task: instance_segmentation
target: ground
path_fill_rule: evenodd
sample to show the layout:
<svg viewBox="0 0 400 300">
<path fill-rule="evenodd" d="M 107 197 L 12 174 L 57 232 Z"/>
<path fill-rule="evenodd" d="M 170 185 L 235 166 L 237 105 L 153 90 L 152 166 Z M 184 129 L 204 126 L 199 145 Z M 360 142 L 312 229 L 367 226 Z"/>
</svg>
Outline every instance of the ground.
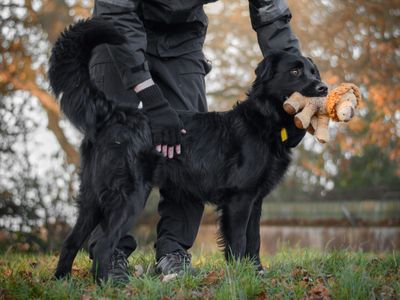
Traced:
<svg viewBox="0 0 400 300">
<path fill-rule="evenodd" d="M 74 265 L 72 278 L 67 280 L 53 280 L 52 275 L 57 259 L 56 255 L 30 254 L 0 253 L 0 299 L 80 299 L 84 300 L 97 299 L 237 299 L 306 299 L 310 300 L 347 299 L 398 299 L 400 295 L 400 252 L 379 254 L 345 251 L 324 252 L 304 249 L 282 249 L 276 255 L 263 257 L 263 262 L 266 267 L 265 277 L 256 276 L 248 261 L 226 264 L 220 253 L 194 253 L 193 264 L 202 271 L 196 276 L 186 275 L 180 278 L 163 277 L 153 273 L 153 251 L 139 251 L 130 258 L 132 277 L 128 287 L 114 287 L 110 285 L 99 287 L 95 285 L 89 272 L 90 261 L 85 251 L 79 254 Z"/>
</svg>

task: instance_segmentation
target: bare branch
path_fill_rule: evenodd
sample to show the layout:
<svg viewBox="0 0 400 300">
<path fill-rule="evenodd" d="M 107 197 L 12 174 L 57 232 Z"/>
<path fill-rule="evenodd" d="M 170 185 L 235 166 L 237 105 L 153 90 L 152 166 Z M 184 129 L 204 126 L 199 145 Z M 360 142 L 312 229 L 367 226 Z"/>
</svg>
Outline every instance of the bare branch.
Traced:
<svg viewBox="0 0 400 300">
<path fill-rule="evenodd" d="M 67 162 L 76 166 L 78 168 L 80 164 L 79 153 L 76 149 L 68 140 L 63 130 L 59 125 L 60 117 L 61 117 L 59 105 L 50 94 L 39 87 L 33 82 L 25 82 L 15 77 L 11 76 L 5 72 L 0 72 L 0 81 L 12 83 L 15 89 L 19 90 L 23 90 L 29 92 L 33 96 L 37 97 L 41 105 L 45 110 L 48 116 L 48 128 L 52 131 L 56 138 L 61 148 L 62 148 L 66 155 Z"/>
</svg>

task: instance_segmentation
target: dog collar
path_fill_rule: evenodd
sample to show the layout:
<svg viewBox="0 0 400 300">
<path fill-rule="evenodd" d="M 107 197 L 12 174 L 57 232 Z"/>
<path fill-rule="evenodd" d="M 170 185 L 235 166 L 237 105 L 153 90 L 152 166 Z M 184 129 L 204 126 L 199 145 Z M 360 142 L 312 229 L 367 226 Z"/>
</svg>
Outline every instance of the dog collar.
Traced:
<svg viewBox="0 0 400 300">
<path fill-rule="evenodd" d="M 287 131 L 286 128 L 282 127 L 284 128 L 281 128 L 281 133 L 280 131 L 281 137 L 281 141 L 284 142 L 288 139 Z"/>
</svg>

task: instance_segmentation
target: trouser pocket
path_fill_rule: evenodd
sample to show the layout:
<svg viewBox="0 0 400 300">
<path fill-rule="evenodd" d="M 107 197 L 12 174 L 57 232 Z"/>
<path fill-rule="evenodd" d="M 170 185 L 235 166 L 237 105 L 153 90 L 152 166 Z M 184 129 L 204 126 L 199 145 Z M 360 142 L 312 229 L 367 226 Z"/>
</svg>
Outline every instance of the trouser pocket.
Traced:
<svg viewBox="0 0 400 300">
<path fill-rule="evenodd" d="M 98 89 L 104 93 L 107 98 L 117 103 L 117 105 L 125 106 L 131 106 L 138 107 L 139 101 L 135 92 L 131 89 L 127 90 L 124 86 L 120 76 L 113 62 L 105 62 L 96 64 L 90 67 L 90 73 L 91 79 L 94 84 Z"/>
</svg>

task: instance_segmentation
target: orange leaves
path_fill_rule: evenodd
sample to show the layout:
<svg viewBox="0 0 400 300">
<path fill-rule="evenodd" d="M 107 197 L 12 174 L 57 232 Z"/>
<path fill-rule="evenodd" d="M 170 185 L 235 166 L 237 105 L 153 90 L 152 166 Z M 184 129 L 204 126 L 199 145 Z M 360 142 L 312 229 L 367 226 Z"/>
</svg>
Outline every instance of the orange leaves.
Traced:
<svg viewBox="0 0 400 300">
<path fill-rule="evenodd" d="M 91 277 L 91 275 L 87 269 L 83 268 L 79 268 L 75 266 L 73 266 L 72 269 L 72 276 L 74 276 L 82 278 L 87 278 Z"/>
<path fill-rule="evenodd" d="M 391 86 L 389 82 L 389 84 L 376 84 L 370 87 L 368 90 L 370 96 L 369 98 L 374 105 L 376 109 L 380 110 L 375 112 L 378 114 L 382 113 L 387 116 L 393 115 L 396 111 L 400 110 L 400 88 L 397 86 Z"/>
<path fill-rule="evenodd" d="M 340 78 L 335 74 L 330 71 L 327 71 L 325 74 L 324 72 L 323 81 L 330 86 L 339 84 L 340 82 Z"/>
<path fill-rule="evenodd" d="M 352 131 L 356 133 L 361 133 L 365 128 L 367 124 L 366 123 L 363 119 L 359 117 L 354 117 L 348 124 L 348 128 Z"/>
<path fill-rule="evenodd" d="M 202 284 L 206 285 L 210 285 L 214 284 L 220 280 L 224 278 L 224 271 L 223 268 L 220 272 L 214 271 L 209 272 L 203 279 L 202 282 Z"/>
<path fill-rule="evenodd" d="M 326 287 L 322 285 L 318 285 L 314 287 L 308 292 L 307 296 L 301 298 L 301 300 L 331 300 L 332 298 L 332 297 L 327 287 Z"/>
<path fill-rule="evenodd" d="M 304 288 L 308 289 L 308 294 L 300 299 L 302 300 L 331 300 L 332 298 L 329 289 L 324 285 L 324 281 L 322 277 L 313 278 L 312 274 L 307 270 L 300 266 L 298 266 L 293 269 L 291 274 L 294 280 L 298 281 L 300 286 Z"/>
<path fill-rule="evenodd" d="M 264 291 L 260 293 L 256 296 L 255 300 L 264 300 L 268 299 L 267 295 L 268 294 Z"/>
<path fill-rule="evenodd" d="M 3 276 L 8 277 L 9 277 L 13 274 L 13 270 L 9 268 L 7 268 L 2 272 L 3 274 Z"/>
<path fill-rule="evenodd" d="M 369 89 L 370 98 L 378 109 L 384 107 L 385 103 L 385 99 L 387 99 L 388 90 L 386 89 L 382 86 L 374 86 Z"/>
</svg>

